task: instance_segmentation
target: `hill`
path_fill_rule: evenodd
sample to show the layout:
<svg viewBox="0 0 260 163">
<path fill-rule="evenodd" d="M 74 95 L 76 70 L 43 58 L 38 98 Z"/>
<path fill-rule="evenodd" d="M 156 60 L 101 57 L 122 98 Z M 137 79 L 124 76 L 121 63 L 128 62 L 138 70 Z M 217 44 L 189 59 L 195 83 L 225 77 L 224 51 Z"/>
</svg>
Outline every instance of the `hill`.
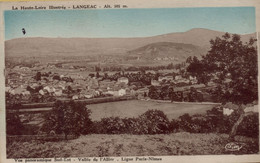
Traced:
<svg viewBox="0 0 260 163">
<path fill-rule="evenodd" d="M 214 39 L 217 37 L 221 37 L 225 32 L 216 31 L 207 29 L 199 28 L 195 28 L 190 30 L 189 31 L 177 33 L 173 33 L 156 36 L 155 37 L 154 39 L 159 40 L 163 40 L 169 42 L 181 43 L 192 44 L 208 50 L 210 47 L 210 43 L 208 42 L 212 39 Z M 256 33 L 252 33 L 252 34 L 239 35 L 241 36 L 241 40 L 244 42 L 248 41 L 251 37 L 255 37 L 256 39 Z"/>
<path fill-rule="evenodd" d="M 205 51 L 209 50 L 209 40 L 219 36 L 223 35 L 223 32 L 216 31 L 205 29 L 193 29 L 186 32 L 165 34 L 163 35 L 149 37 L 127 38 L 43 38 L 39 37 L 31 38 L 19 38 L 5 41 L 5 53 L 6 57 L 15 57 L 32 56 L 36 57 L 41 56 L 86 56 L 97 55 L 125 54 L 129 51 L 131 51 L 150 44 L 163 42 L 176 43 L 187 44 L 191 44 L 199 47 Z M 247 40 L 251 37 L 256 35 L 254 34 L 248 34 L 246 35 L 241 35 L 242 40 Z M 176 49 L 176 45 L 167 45 L 169 49 L 168 50 L 172 50 Z M 159 54 L 163 54 L 166 52 L 159 52 Z M 167 50 L 165 47 L 163 51 Z"/>
<path fill-rule="evenodd" d="M 200 56 L 206 53 L 207 51 L 204 49 L 198 46 L 190 44 L 179 43 L 167 42 L 159 42 L 150 44 L 147 45 L 128 52 L 129 55 L 138 56 L 140 60 L 141 59 L 166 60 L 164 59 L 176 60 L 185 60 L 187 57 L 192 56 Z"/>
</svg>

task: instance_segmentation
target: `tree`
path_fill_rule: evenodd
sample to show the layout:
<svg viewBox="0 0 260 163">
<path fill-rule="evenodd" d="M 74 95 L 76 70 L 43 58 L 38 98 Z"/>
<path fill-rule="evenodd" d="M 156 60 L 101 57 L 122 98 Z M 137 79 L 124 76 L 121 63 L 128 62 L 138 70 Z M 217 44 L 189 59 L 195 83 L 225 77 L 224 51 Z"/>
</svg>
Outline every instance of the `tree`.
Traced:
<svg viewBox="0 0 260 163">
<path fill-rule="evenodd" d="M 14 113 L 7 112 L 6 115 L 6 131 L 7 135 L 21 135 L 23 130 L 24 130 L 24 127 L 20 119 L 18 112 L 14 112 Z"/>
<path fill-rule="evenodd" d="M 95 66 L 95 71 L 97 72 L 101 71 L 101 70 L 100 66 Z"/>
<path fill-rule="evenodd" d="M 160 75 L 157 71 L 154 77 L 154 80 L 158 80 L 158 79 Z"/>
<path fill-rule="evenodd" d="M 56 101 L 52 110 L 52 111 L 46 114 L 45 117 L 46 120 L 42 128 L 43 131 L 45 131 L 49 132 L 53 130 L 55 133 L 59 134 L 64 133 L 65 135 L 65 139 L 67 139 L 67 135 L 70 134 L 78 135 L 83 134 L 88 134 L 90 131 L 90 127 L 91 129 L 92 122 L 90 118 L 91 111 L 86 107 L 84 103 L 71 101 L 69 102 Z"/>
<path fill-rule="evenodd" d="M 59 75 L 55 75 L 54 77 L 53 75 L 53 80 L 61 80 L 60 76 Z"/>
<path fill-rule="evenodd" d="M 138 121 L 139 127 L 141 129 L 138 129 L 141 135 L 142 134 L 162 134 L 169 133 L 170 125 L 169 119 L 167 117 L 164 113 L 163 111 L 157 110 L 149 110 L 147 111 L 138 117 Z"/>
<path fill-rule="evenodd" d="M 96 72 L 96 78 L 99 78 L 100 76 L 99 72 Z"/>
<path fill-rule="evenodd" d="M 9 135 L 20 135 L 24 129 L 24 127 L 20 119 L 19 115 L 19 111 L 18 111 L 21 107 L 21 99 L 19 97 L 15 95 L 11 95 L 11 94 L 7 92 L 6 95 L 6 133 Z"/>
<path fill-rule="evenodd" d="M 153 86 L 149 87 L 149 89 L 148 96 L 153 99 L 158 99 L 159 95 L 158 91 L 157 93 L 157 88 L 154 86 Z"/>
<path fill-rule="evenodd" d="M 197 76 L 203 76 L 204 74 L 210 78 L 215 77 L 222 79 L 222 82 L 219 83 L 224 91 L 224 96 L 227 92 L 230 96 L 229 101 L 239 104 L 245 104 L 250 103 L 258 99 L 258 95 L 257 76 L 258 72 L 257 67 L 257 49 L 255 43 L 256 40 L 252 38 L 247 43 L 243 43 L 240 39 L 240 36 L 235 34 L 231 36 L 231 35 L 227 33 L 222 36 L 222 38 L 218 37 L 214 40 L 210 40 L 211 48 L 205 56 L 202 56 L 202 60 L 195 59 L 194 57 L 187 69 L 187 71 Z M 231 81 L 227 81 L 228 78 Z"/>
<path fill-rule="evenodd" d="M 168 97 L 169 93 L 169 86 L 163 86 L 161 89 L 161 91 L 159 95 L 162 100 L 163 98 L 163 100 Z"/>
<path fill-rule="evenodd" d="M 108 74 L 109 73 L 104 73 L 104 77 L 102 78 L 107 79 L 109 77 Z"/>
<path fill-rule="evenodd" d="M 35 77 L 35 81 L 36 79 L 37 81 L 41 80 L 41 72 L 37 72 Z"/>
<path fill-rule="evenodd" d="M 241 40 L 239 35 L 232 35 L 232 37 L 227 33 L 221 37 L 223 39 L 217 38 L 211 41 L 211 49 L 205 57 L 203 57 L 203 61 L 207 66 L 209 72 L 217 73 L 227 79 L 228 75 L 232 82 L 224 86 L 224 90 L 232 95 L 230 100 L 235 103 L 240 104 L 244 103 L 245 104 L 250 103 L 258 99 L 258 95 L 257 76 L 258 72 L 257 67 L 257 50 L 254 44 L 256 40 L 251 38 L 248 43 L 243 44 Z"/>
<path fill-rule="evenodd" d="M 6 110 L 17 110 L 21 108 L 21 96 L 19 95 L 13 95 L 8 92 L 7 91 L 5 95 L 6 101 Z"/>
<path fill-rule="evenodd" d="M 250 38 L 249 42 L 243 43 L 240 38 L 240 36 L 235 34 L 231 36 L 231 35 L 227 33 L 222 36 L 222 38 L 218 37 L 214 40 L 210 40 L 211 48 L 205 56 L 202 56 L 202 61 L 195 61 L 201 68 L 201 74 L 205 73 L 210 75 L 210 77 L 214 76 L 222 80 L 222 81 L 218 83 L 222 89 L 223 93 L 221 93 L 224 98 L 222 102 L 226 102 L 229 101 L 239 105 L 239 110 L 241 110 L 240 116 L 237 121 L 232 128 L 230 135 L 230 139 L 234 139 L 237 129 L 239 125 L 243 120 L 245 116 L 243 109 L 242 104 L 248 104 L 258 99 L 258 86 L 257 77 L 258 73 L 257 62 L 257 48 L 255 44 L 256 39 Z M 188 67 L 194 64 L 194 60 Z M 191 69 L 187 69 L 188 71 L 192 72 Z M 231 81 L 227 81 L 228 78 Z"/>
<path fill-rule="evenodd" d="M 190 64 L 191 62 L 192 64 L 193 58 L 192 60 L 192 56 L 190 56 L 186 59 L 186 63 Z"/>
<path fill-rule="evenodd" d="M 92 73 L 91 73 L 88 75 L 92 78 L 96 75 Z"/>
<path fill-rule="evenodd" d="M 196 76 L 198 80 L 198 83 L 202 83 L 206 85 L 207 85 L 207 84 L 210 80 L 210 76 L 208 72 L 207 72 L 205 68 L 207 67 L 205 66 L 204 66 L 202 61 L 200 61 L 195 55 L 192 59 L 192 57 L 188 57 L 186 62 L 190 64 L 189 65 L 186 70 L 193 76 Z"/>
<path fill-rule="evenodd" d="M 174 89 L 175 88 L 171 87 L 170 86 L 168 96 L 171 100 L 171 102 L 173 102 L 174 90 Z"/>
</svg>

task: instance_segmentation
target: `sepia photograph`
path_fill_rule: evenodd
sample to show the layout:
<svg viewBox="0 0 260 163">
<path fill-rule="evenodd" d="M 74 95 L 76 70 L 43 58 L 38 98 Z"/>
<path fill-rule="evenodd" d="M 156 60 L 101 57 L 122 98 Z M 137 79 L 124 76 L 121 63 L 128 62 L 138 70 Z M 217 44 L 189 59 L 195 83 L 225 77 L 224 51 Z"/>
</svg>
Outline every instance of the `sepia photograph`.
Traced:
<svg viewBox="0 0 260 163">
<path fill-rule="evenodd" d="M 3 11 L 4 31 L 5 115 L 6 159 L 53 158 L 84 158 L 97 157 L 101 161 L 162 161 L 161 156 L 251 155 L 259 154 L 259 121 L 258 98 L 258 61 L 256 17 L 256 8 L 252 6 L 224 7 L 183 7 L 153 8 L 131 8 L 126 5 L 100 5 L 87 3 L 83 5 L 19 5 Z M 111 157 L 121 157 L 115 160 Z"/>
</svg>

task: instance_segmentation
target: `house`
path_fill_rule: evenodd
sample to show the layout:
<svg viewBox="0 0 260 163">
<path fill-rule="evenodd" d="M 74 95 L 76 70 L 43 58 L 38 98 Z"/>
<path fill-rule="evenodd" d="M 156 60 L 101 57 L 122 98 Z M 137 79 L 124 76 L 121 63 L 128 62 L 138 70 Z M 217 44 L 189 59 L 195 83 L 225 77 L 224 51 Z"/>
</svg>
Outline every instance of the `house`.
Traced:
<svg viewBox="0 0 260 163">
<path fill-rule="evenodd" d="M 81 75 L 77 73 L 71 73 L 67 75 L 71 77 L 69 78 L 77 79 L 81 79 L 85 78 Z M 71 68 L 71 67 L 70 66 L 70 68 Z"/>
<path fill-rule="evenodd" d="M 44 95 L 46 93 L 41 89 L 39 92 L 39 94 Z"/>
<path fill-rule="evenodd" d="M 186 79 L 181 79 L 176 82 L 178 83 L 182 83 L 189 84 L 190 82 L 190 80 Z"/>
<path fill-rule="evenodd" d="M 147 96 L 149 92 L 149 89 L 147 88 L 143 88 L 136 90 L 137 95 L 138 94 L 140 94 L 144 95 L 146 93 Z"/>
<path fill-rule="evenodd" d="M 197 84 L 198 81 L 196 77 L 190 76 L 189 75 L 189 79 L 192 84 Z"/>
<path fill-rule="evenodd" d="M 86 98 L 92 98 L 94 96 L 90 93 L 86 94 L 83 96 Z"/>
<path fill-rule="evenodd" d="M 135 95 L 136 93 L 136 91 L 132 89 L 130 89 L 130 93 L 131 95 Z"/>
<path fill-rule="evenodd" d="M 101 81 L 99 81 L 99 87 L 102 88 L 106 88 L 110 87 L 110 88 L 114 86 L 115 85 L 115 81 L 105 80 Z"/>
<path fill-rule="evenodd" d="M 121 88 L 121 89 L 118 90 L 118 94 L 119 96 L 123 96 L 126 95 L 126 90 Z"/>
<path fill-rule="evenodd" d="M 223 115 L 227 115 L 227 116 L 231 115 L 234 110 L 232 109 L 227 108 L 223 108 Z"/>
<path fill-rule="evenodd" d="M 107 94 L 110 94 L 114 96 L 122 96 L 126 95 L 126 90 L 117 86 L 115 86 L 115 87 L 109 90 L 108 90 Z"/>
<path fill-rule="evenodd" d="M 80 95 L 84 96 L 84 98 L 92 98 L 97 95 L 99 95 L 99 92 L 94 90 L 95 89 L 92 89 L 88 90 L 82 90 L 80 93 Z"/>
<path fill-rule="evenodd" d="M 244 109 L 244 110 L 246 113 L 249 112 L 258 112 L 258 105 L 252 105 L 254 106 L 249 106 Z"/>
<path fill-rule="evenodd" d="M 22 94 L 24 96 L 30 95 L 30 92 L 28 91 L 23 91 Z"/>
<path fill-rule="evenodd" d="M 169 81 L 173 80 L 173 76 L 159 76 L 158 81 L 161 82 L 164 80 Z"/>
<path fill-rule="evenodd" d="M 78 100 L 79 99 L 78 95 L 75 95 L 71 98 L 74 100 Z"/>
<path fill-rule="evenodd" d="M 129 82 L 128 78 L 124 77 L 120 77 L 120 79 L 119 77 L 117 81 L 120 83 L 123 83 L 128 84 Z"/>
<path fill-rule="evenodd" d="M 39 84 L 37 83 L 32 83 L 32 86 L 30 87 L 34 88 L 39 87 Z"/>
<path fill-rule="evenodd" d="M 100 87 L 97 85 L 92 85 L 87 88 L 91 89 L 98 89 Z"/>
<path fill-rule="evenodd" d="M 231 103 L 228 103 L 224 105 L 223 108 L 223 114 L 226 115 L 231 115 L 234 110 L 239 109 L 239 106 Z M 244 110 L 245 113 L 252 112 L 258 112 L 258 105 L 256 104 L 252 104 L 249 106 L 242 106 L 242 108 L 246 108 Z"/>
<path fill-rule="evenodd" d="M 55 89 L 58 89 L 65 90 L 65 86 L 60 84 L 61 85 L 56 86 Z"/>
<path fill-rule="evenodd" d="M 15 71 L 20 69 L 20 66 L 16 66 L 12 69 L 14 70 L 15 70 Z"/>
<path fill-rule="evenodd" d="M 50 91 L 50 87 L 49 86 L 45 86 L 43 89 L 48 91 L 49 93 Z"/>
<path fill-rule="evenodd" d="M 52 93 L 56 91 L 56 89 L 54 87 L 50 86 L 46 86 L 42 89 L 45 90 L 49 93 Z"/>
<path fill-rule="evenodd" d="M 190 75 L 189 78 L 189 80 L 196 80 L 197 78 Z"/>
<path fill-rule="evenodd" d="M 86 81 L 85 81 L 82 79 L 76 79 L 75 78 L 74 83 L 81 85 L 86 85 Z"/>
<path fill-rule="evenodd" d="M 151 85 L 155 86 L 159 86 L 160 84 L 160 82 L 156 80 L 151 80 Z"/>
<path fill-rule="evenodd" d="M 101 87 L 97 90 L 101 93 L 107 92 L 107 88 L 105 87 Z"/>
<path fill-rule="evenodd" d="M 100 91 L 96 91 L 98 90 L 94 91 L 94 95 L 100 96 L 98 95 L 100 95 Z"/>
<path fill-rule="evenodd" d="M 14 89 L 10 89 L 9 92 L 10 94 L 15 95 L 15 90 Z"/>
<path fill-rule="evenodd" d="M 123 83 L 116 84 L 119 88 L 123 88 L 123 89 L 127 88 L 127 86 L 125 82 L 121 82 Z"/>
<path fill-rule="evenodd" d="M 179 80 L 183 78 L 182 77 L 181 75 L 176 75 L 175 78 L 175 80 Z"/>
<path fill-rule="evenodd" d="M 126 95 L 126 90 L 121 88 L 122 89 L 114 90 L 113 95 L 116 96 L 122 96 Z"/>
<path fill-rule="evenodd" d="M 227 116 L 231 115 L 233 111 L 238 109 L 239 108 L 238 105 L 236 105 L 230 102 L 226 103 L 223 107 L 223 115 L 227 115 Z"/>
<path fill-rule="evenodd" d="M 31 71 L 29 67 L 20 67 L 20 70 L 25 71 Z"/>
<path fill-rule="evenodd" d="M 14 89 L 14 94 L 23 94 L 21 93 L 26 91 L 26 89 L 19 87 L 18 87 Z M 10 93 L 11 93 L 11 92 L 10 91 Z"/>
<path fill-rule="evenodd" d="M 54 91 L 54 95 L 57 96 L 62 96 L 62 90 L 55 89 L 57 90 Z"/>
<path fill-rule="evenodd" d="M 103 94 L 114 95 L 114 91 L 112 90 L 109 90 Z"/>
</svg>

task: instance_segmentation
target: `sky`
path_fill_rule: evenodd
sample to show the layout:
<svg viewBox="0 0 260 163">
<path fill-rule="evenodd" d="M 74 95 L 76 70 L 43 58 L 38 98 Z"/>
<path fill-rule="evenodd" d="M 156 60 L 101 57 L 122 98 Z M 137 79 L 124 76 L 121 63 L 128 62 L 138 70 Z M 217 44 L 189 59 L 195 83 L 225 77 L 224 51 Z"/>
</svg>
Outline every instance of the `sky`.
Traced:
<svg viewBox="0 0 260 163">
<path fill-rule="evenodd" d="M 65 37 L 67 38 L 74 37 L 103 38 L 120 37 L 144 37 L 176 32 L 184 32 L 194 28 L 203 28 L 220 31 L 241 34 L 246 34 L 256 32 L 255 13 L 255 7 L 228 7 L 210 8 L 178 8 L 144 9 L 105 9 L 81 10 L 15 10 L 5 11 L 4 15 L 5 29 L 5 40 L 9 40 L 14 38 L 29 37 Z M 26 29 L 26 35 L 23 35 L 22 28 Z"/>
</svg>

